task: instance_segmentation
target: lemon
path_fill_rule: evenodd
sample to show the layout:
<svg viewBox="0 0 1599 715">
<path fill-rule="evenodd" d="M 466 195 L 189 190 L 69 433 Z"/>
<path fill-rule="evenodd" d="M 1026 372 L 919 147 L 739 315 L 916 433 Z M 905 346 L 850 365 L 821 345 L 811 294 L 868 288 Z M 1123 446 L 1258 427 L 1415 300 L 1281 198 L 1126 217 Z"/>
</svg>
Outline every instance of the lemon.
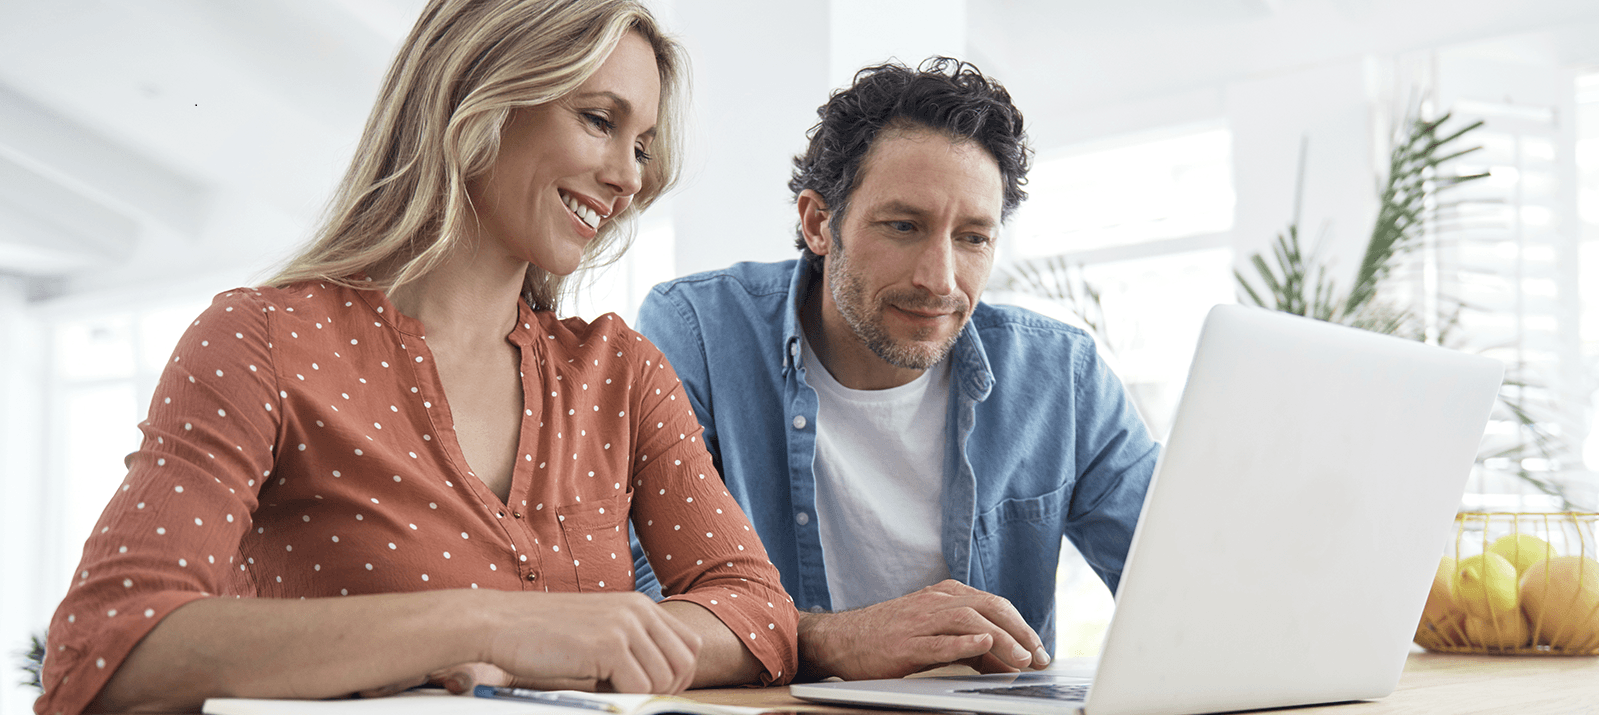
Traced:
<svg viewBox="0 0 1599 715">
<path fill-rule="evenodd" d="M 1518 589 L 1516 568 L 1512 563 L 1496 553 L 1489 552 L 1459 560 L 1454 571 L 1452 583 L 1454 595 L 1470 616 L 1487 618 L 1512 612 L 1518 609 Z"/>
<path fill-rule="evenodd" d="M 1502 556 L 1514 565 L 1518 574 L 1522 574 L 1531 566 L 1554 555 L 1549 543 L 1535 536 L 1524 534 L 1512 534 L 1500 538 L 1489 547 L 1488 551 Z"/>
<path fill-rule="evenodd" d="M 1530 630 L 1526 620 L 1519 611 L 1500 615 L 1495 618 L 1479 618 L 1469 615 L 1465 620 L 1465 632 L 1470 644 L 1483 647 L 1501 649 L 1515 648 L 1527 645 L 1530 641 Z"/>
<path fill-rule="evenodd" d="M 1537 629 L 1538 643 L 1546 645 L 1582 651 L 1599 650 L 1599 560 L 1577 556 L 1557 556 L 1531 566 L 1521 580 L 1520 591 L 1527 617 Z"/>
<path fill-rule="evenodd" d="M 1452 583 L 1457 561 L 1448 555 L 1441 558 L 1427 599 L 1421 621 L 1418 625 L 1415 640 L 1425 647 L 1448 645 L 1464 645 L 1463 633 L 1465 613 L 1458 604 L 1452 592 Z"/>
</svg>

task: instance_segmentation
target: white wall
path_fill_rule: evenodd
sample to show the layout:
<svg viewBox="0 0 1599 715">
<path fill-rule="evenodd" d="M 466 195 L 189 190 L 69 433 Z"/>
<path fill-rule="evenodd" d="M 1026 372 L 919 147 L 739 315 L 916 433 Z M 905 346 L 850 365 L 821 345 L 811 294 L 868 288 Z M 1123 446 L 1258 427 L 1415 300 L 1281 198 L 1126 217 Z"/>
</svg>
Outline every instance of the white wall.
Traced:
<svg viewBox="0 0 1599 715">
<path fill-rule="evenodd" d="M 804 148 L 804 131 L 814 123 L 814 109 L 827 91 L 828 1 L 808 0 L 753 5 L 735 0 L 680 0 L 674 4 L 675 29 L 687 45 L 694 68 L 692 131 L 683 182 L 673 201 L 676 248 L 676 270 L 679 275 L 714 269 L 741 260 L 773 261 L 793 257 L 794 211 L 787 185 L 791 157 Z M 729 27 L 729 19 L 737 17 L 736 30 Z"/>
</svg>

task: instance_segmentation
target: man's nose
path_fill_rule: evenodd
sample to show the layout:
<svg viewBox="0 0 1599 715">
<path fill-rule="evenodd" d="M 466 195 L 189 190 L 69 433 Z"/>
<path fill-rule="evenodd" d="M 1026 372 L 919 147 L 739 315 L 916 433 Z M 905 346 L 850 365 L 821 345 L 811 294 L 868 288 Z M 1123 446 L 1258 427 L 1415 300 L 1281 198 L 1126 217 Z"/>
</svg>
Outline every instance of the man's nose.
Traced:
<svg viewBox="0 0 1599 715">
<path fill-rule="evenodd" d="M 941 236 L 929 241 L 918 256 L 916 268 L 913 277 L 913 284 L 937 296 L 946 296 L 955 292 L 955 266 L 953 240 L 948 236 Z"/>
</svg>

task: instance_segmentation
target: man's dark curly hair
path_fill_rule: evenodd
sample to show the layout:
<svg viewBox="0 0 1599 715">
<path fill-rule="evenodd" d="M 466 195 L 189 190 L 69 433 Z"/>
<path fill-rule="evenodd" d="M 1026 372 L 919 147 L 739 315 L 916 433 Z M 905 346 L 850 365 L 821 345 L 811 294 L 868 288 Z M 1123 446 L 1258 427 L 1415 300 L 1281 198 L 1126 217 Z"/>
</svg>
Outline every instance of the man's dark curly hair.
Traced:
<svg viewBox="0 0 1599 715">
<path fill-rule="evenodd" d="M 788 186 L 796 198 L 806 189 L 817 191 L 830 211 L 833 240 L 839 242 L 839 230 L 858 181 L 860 168 L 878 134 L 887 127 L 927 128 L 944 134 L 955 141 L 974 141 L 996 159 L 1004 186 L 1001 220 L 1007 218 L 1026 196 L 1023 189 L 1032 151 L 1027 144 L 1022 115 L 1000 83 L 987 77 L 971 64 L 950 57 L 929 57 L 916 70 L 894 62 L 868 67 L 856 73 L 852 86 L 833 93 L 827 103 L 817 109 L 820 120 L 807 134 L 810 143 L 805 154 L 794 157 L 794 172 Z M 795 243 L 813 267 L 820 268 L 820 257 L 809 251 L 801 231 Z"/>
</svg>

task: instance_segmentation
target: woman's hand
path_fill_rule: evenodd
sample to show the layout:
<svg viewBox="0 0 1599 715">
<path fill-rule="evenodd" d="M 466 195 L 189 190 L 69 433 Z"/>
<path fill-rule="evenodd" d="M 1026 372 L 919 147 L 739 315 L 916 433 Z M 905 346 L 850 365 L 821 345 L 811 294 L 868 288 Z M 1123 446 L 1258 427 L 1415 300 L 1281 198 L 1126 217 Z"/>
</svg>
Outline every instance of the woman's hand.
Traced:
<svg viewBox="0 0 1599 715">
<path fill-rule="evenodd" d="M 492 632 L 479 663 L 469 663 L 434 672 L 431 678 L 458 692 L 482 684 L 551 689 L 611 690 L 628 693 L 678 693 L 693 683 L 702 637 L 645 595 L 631 592 L 593 594 L 540 594 L 535 602 L 523 594 L 484 594 L 506 598 L 489 611 L 496 619 L 487 626 Z"/>
</svg>

